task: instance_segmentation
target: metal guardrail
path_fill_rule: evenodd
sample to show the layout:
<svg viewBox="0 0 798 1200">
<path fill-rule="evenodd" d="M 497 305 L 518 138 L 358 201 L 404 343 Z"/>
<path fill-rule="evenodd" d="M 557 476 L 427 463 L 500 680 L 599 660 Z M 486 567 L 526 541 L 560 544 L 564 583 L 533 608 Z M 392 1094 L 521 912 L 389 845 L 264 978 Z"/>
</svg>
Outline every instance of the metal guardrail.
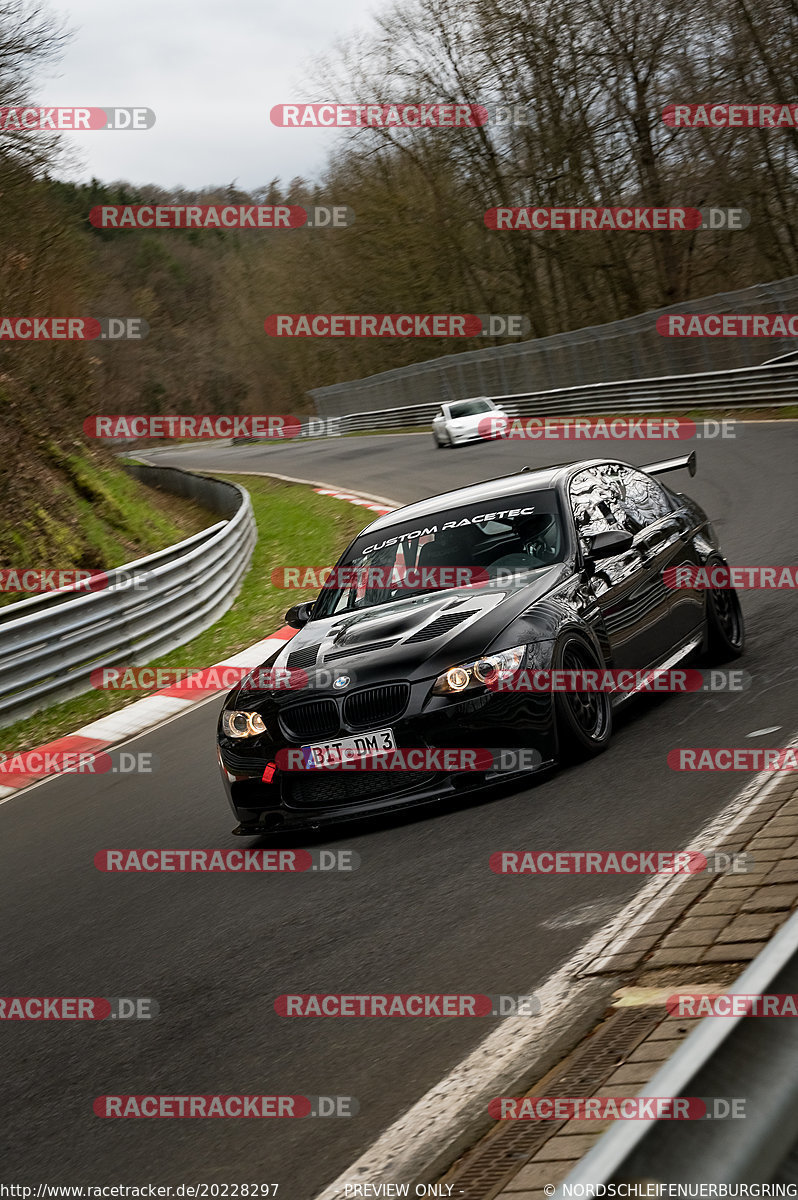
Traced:
<svg viewBox="0 0 798 1200">
<path fill-rule="evenodd" d="M 742 408 L 781 407 L 798 404 L 798 363 L 788 360 L 781 363 L 739 369 L 601 383 L 537 392 L 490 396 L 513 417 L 568 416 L 678 411 L 682 412 L 698 409 L 736 407 Z M 370 429 L 399 429 L 430 425 L 441 404 L 436 402 L 349 414 L 327 419 L 327 435 Z"/>
<path fill-rule="evenodd" d="M 667 376 L 753 367 L 798 345 L 796 337 L 663 337 L 657 330 L 657 318 L 675 313 L 795 313 L 798 309 L 798 275 L 728 292 L 700 297 L 611 322 L 516 342 L 452 353 L 367 376 L 311 389 L 309 393 L 319 414 L 324 417 L 495 394 L 507 394 L 640 378 L 647 375 Z"/>
<path fill-rule="evenodd" d="M 251 558 L 257 532 L 249 494 L 237 485 L 172 468 L 135 466 L 126 469 L 146 483 L 191 498 L 225 518 L 207 529 L 171 547 L 107 572 L 107 587 L 90 593 L 61 590 L 23 600 L 0 609 L 0 727 L 39 710 L 44 704 L 88 691 L 92 671 L 108 665 L 141 665 L 178 646 L 209 627 L 231 606 Z"/>
<path fill-rule="evenodd" d="M 787 1177 L 794 1181 L 798 1138 L 798 1021 L 785 1017 L 711 1016 L 702 1020 L 638 1095 L 671 1097 L 740 1098 L 745 1101 L 745 1119 L 683 1120 L 639 1120 L 618 1122 L 575 1167 L 558 1188 L 554 1200 L 587 1193 L 584 1187 L 605 1185 L 604 1195 L 611 1195 L 610 1185 L 629 1182 L 758 1184 Z M 798 912 L 794 914 L 728 990 L 728 995 L 794 994 L 798 992 Z"/>
</svg>

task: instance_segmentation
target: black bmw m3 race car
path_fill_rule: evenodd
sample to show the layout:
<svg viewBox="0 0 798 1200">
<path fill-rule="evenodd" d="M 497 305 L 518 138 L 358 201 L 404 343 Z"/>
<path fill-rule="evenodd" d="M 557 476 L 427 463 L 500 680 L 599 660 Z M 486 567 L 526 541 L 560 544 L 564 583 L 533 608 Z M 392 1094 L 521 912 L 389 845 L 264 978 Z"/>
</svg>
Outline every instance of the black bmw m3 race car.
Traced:
<svg viewBox="0 0 798 1200">
<path fill-rule="evenodd" d="M 700 650 L 717 663 L 740 655 L 745 637 L 741 609 L 735 589 L 689 585 L 701 570 L 727 566 L 708 517 L 693 500 L 663 484 L 658 477 L 683 468 L 695 474 L 695 453 L 638 469 L 620 461 L 594 460 L 529 470 L 437 495 L 386 514 L 369 525 L 345 550 L 314 602 L 296 605 L 285 618 L 299 632 L 227 695 L 218 728 L 218 761 L 240 835 L 325 824 L 470 792 L 501 779 L 599 753 L 611 738 L 613 710 L 635 691 L 515 689 L 512 681 L 540 671 L 668 670 Z M 677 568 L 689 584 L 676 587 L 667 582 Z M 405 769 L 372 769 L 376 761 Z"/>
</svg>

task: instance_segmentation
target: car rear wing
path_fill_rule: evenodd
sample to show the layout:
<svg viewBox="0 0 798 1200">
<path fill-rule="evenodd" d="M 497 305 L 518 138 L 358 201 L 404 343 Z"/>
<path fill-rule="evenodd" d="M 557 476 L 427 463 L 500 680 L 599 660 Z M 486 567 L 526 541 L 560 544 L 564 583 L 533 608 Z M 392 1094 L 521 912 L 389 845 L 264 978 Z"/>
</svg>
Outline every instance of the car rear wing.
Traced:
<svg viewBox="0 0 798 1200">
<path fill-rule="evenodd" d="M 681 457 L 657 462 L 642 466 L 640 469 L 644 472 L 650 475 L 657 475 L 686 468 L 692 478 L 695 475 L 697 462 L 695 449 L 689 455 Z"/>
</svg>

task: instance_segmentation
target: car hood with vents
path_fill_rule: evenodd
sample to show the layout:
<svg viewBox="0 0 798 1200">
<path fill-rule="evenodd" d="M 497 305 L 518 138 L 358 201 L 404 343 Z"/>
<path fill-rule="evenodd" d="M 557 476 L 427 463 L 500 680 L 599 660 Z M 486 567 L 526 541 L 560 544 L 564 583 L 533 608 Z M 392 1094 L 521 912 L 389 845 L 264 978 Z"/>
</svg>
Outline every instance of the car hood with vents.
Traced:
<svg viewBox="0 0 798 1200">
<path fill-rule="evenodd" d="M 366 609 L 356 613 L 343 613 L 309 623 L 262 666 L 307 672 L 309 682 L 332 675 L 348 675 L 353 686 L 393 679 L 417 680 L 435 675 L 453 665 L 481 656 L 493 649 L 505 649 L 502 633 L 514 620 L 543 598 L 569 573 L 562 563 L 531 573 L 523 585 L 497 590 L 489 587 L 467 588 L 423 594 Z"/>
</svg>

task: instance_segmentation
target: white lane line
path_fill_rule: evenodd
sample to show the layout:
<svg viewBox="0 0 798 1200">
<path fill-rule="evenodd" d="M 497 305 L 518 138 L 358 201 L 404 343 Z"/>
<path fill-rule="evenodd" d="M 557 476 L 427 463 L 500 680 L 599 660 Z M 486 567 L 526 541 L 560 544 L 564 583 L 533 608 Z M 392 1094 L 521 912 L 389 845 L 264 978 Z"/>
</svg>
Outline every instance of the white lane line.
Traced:
<svg viewBox="0 0 798 1200">
<path fill-rule="evenodd" d="M 604 901 L 592 902 L 571 907 L 556 915 L 541 922 L 541 928 L 554 929 L 568 928 L 591 924 L 597 925 L 613 916 L 617 909 L 617 902 L 610 899 Z"/>
<path fill-rule="evenodd" d="M 617 985 L 617 977 L 587 975 L 600 968 L 602 955 L 622 953 L 625 947 L 692 876 L 654 876 L 609 924 L 592 936 L 542 987 L 531 989 L 541 1002 L 539 1016 L 506 1018 L 481 1044 L 397 1120 L 354 1163 L 315 1198 L 329 1200 L 343 1196 L 345 1184 L 428 1183 L 438 1178 L 458 1156 L 495 1123 L 487 1115 L 488 1101 L 510 1089 L 523 1090 L 572 1048 L 573 1029 L 581 1036 L 587 1031 L 586 1017 L 600 1014 Z M 719 849 L 719 839 L 734 832 L 784 779 L 784 772 L 760 771 L 689 843 L 688 850 Z M 798 735 L 787 745 L 798 746 Z"/>
</svg>

